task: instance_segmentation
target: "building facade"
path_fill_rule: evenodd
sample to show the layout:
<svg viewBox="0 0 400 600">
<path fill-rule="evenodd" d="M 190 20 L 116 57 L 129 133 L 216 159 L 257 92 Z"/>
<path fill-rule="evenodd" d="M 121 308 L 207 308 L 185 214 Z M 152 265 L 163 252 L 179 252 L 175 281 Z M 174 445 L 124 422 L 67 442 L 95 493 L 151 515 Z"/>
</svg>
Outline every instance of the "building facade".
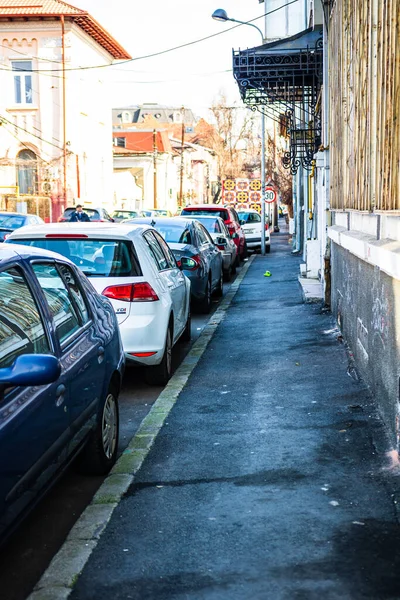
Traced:
<svg viewBox="0 0 400 600">
<path fill-rule="evenodd" d="M 183 206 L 193 203 L 211 203 L 218 187 L 218 167 L 215 152 L 208 147 L 189 141 L 194 135 L 194 115 L 190 109 L 181 109 L 167 108 L 157 104 L 145 104 L 138 107 L 130 107 L 113 109 L 114 136 L 114 199 L 119 209 L 124 204 L 133 202 L 137 208 L 149 209 L 156 208 L 166 209 L 173 214 L 179 213 Z M 129 171 L 142 186 L 142 197 L 133 201 L 131 188 L 132 180 L 125 175 Z"/>
<path fill-rule="evenodd" d="M 90 205 L 109 205 L 112 198 L 112 152 L 109 141 L 112 129 L 111 109 L 106 86 L 99 68 L 118 59 L 130 59 L 129 54 L 86 12 L 57 0 L 47 0 L 41 3 L 29 0 L 11 6 L 10 1 L 0 0 L 0 29 L 2 40 L 0 51 L 0 89 L 0 204 L 3 209 L 36 212 L 49 221 L 57 219 L 67 205 L 80 201 Z"/>
<path fill-rule="evenodd" d="M 175 154 L 166 131 L 153 129 L 139 129 L 135 127 L 125 128 L 116 127 L 113 133 L 114 149 L 114 175 L 113 179 L 115 208 L 128 209 L 165 209 L 174 214 L 177 210 L 177 196 L 178 192 L 177 181 L 177 166 L 175 162 Z"/>
</svg>

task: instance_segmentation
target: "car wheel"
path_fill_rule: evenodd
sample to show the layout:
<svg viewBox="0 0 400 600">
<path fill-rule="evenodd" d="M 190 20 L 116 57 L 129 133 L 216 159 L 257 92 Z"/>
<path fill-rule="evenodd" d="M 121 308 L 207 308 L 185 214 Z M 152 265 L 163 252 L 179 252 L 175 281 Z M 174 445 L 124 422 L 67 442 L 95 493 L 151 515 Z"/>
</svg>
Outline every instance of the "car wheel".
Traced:
<svg viewBox="0 0 400 600">
<path fill-rule="evenodd" d="M 191 339 L 191 310 L 189 305 L 189 310 L 185 328 L 182 333 L 179 341 L 184 342 L 189 342 Z"/>
<path fill-rule="evenodd" d="M 215 290 L 215 296 L 218 297 L 222 297 L 223 295 L 223 284 L 224 278 L 223 271 L 221 268 L 221 273 L 220 275 L 219 282 Z"/>
<path fill-rule="evenodd" d="M 248 250 L 246 242 L 245 242 L 243 247 L 243 251 L 241 257 L 242 261 L 243 260 L 246 258 L 248 258 Z"/>
<path fill-rule="evenodd" d="M 99 409 L 95 428 L 92 432 L 87 443 L 78 460 L 78 467 L 81 472 L 96 475 L 106 475 L 115 463 L 117 455 L 119 432 L 119 412 L 117 399 L 118 395 L 116 388 L 111 384 L 108 391 Z"/>
<path fill-rule="evenodd" d="M 200 302 L 199 305 L 200 310 L 203 314 L 207 314 L 210 312 L 211 308 L 211 282 L 209 278 L 207 280 L 204 297 Z"/>
<path fill-rule="evenodd" d="M 266 253 L 270 253 L 271 248 L 270 244 L 269 244 L 265 246 L 265 249 Z"/>
<path fill-rule="evenodd" d="M 145 374 L 146 382 L 151 385 L 163 386 L 167 384 L 172 374 L 172 328 L 170 324 L 167 331 L 166 342 L 163 357 L 159 365 L 147 367 Z"/>
</svg>

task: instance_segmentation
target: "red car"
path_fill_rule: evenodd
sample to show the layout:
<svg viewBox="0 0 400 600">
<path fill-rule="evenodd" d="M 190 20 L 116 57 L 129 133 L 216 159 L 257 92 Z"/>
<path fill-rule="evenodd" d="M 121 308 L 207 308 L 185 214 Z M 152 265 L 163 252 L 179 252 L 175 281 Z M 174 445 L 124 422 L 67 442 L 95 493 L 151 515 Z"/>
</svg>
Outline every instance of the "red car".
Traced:
<svg viewBox="0 0 400 600">
<path fill-rule="evenodd" d="M 199 215 L 208 216 L 212 215 L 221 217 L 227 227 L 229 232 L 237 247 L 238 256 L 242 261 L 247 255 L 247 247 L 244 234 L 239 222 L 239 218 L 235 209 L 231 207 L 218 205 L 219 204 L 202 204 L 187 206 L 181 211 L 181 216 L 190 216 Z"/>
</svg>

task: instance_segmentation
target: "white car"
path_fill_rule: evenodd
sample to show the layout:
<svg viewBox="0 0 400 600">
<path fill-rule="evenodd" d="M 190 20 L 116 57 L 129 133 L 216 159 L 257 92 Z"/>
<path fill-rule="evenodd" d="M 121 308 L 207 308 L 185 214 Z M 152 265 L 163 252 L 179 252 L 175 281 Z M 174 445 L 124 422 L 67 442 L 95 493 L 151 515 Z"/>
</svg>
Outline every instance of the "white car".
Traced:
<svg viewBox="0 0 400 600">
<path fill-rule="evenodd" d="M 261 240 L 262 226 L 260 213 L 253 209 L 249 209 L 244 211 L 238 211 L 239 221 L 244 233 L 248 250 L 257 251 L 261 249 Z M 270 233 L 268 221 L 265 225 L 265 249 L 268 254 L 270 251 Z"/>
<path fill-rule="evenodd" d="M 7 241 L 52 250 L 72 260 L 89 278 L 95 289 L 110 299 L 117 316 L 127 363 L 138 363 L 147 366 L 146 377 L 149 384 L 165 385 L 171 376 L 172 367 L 171 354 L 173 345 L 181 338 L 189 342 L 191 333 L 190 282 L 178 267 L 170 248 L 159 233 L 147 225 L 95 223 L 65 223 L 22 228 L 10 235 Z"/>
</svg>

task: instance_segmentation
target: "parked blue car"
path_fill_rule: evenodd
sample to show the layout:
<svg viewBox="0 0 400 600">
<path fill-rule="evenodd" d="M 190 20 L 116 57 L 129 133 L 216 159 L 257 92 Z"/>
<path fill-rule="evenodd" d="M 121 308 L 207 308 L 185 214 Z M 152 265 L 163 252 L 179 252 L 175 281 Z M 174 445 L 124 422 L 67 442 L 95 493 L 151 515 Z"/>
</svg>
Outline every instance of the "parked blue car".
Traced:
<svg viewBox="0 0 400 600">
<path fill-rule="evenodd" d="M 202 313 L 209 314 L 211 307 L 211 297 L 214 292 L 218 296 L 222 296 L 223 290 L 223 262 L 222 254 L 215 244 L 206 228 L 198 221 L 192 218 L 175 217 L 171 218 L 160 218 L 155 217 L 146 219 L 134 219 L 126 222 L 151 224 L 165 239 L 172 251 L 178 264 L 184 273 L 191 280 L 191 297 Z"/>
<path fill-rule="evenodd" d="M 4 539 L 14 526 L 30 509 L 63 471 L 68 463 L 77 456 L 82 471 L 95 474 L 104 474 L 113 466 L 117 454 L 119 421 L 118 398 L 124 367 L 124 356 L 115 313 L 109 301 L 97 293 L 83 274 L 71 262 L 52 252 L 11 244 L 1 244 L 0 250 L 0 538 Z"/>
</svg>

